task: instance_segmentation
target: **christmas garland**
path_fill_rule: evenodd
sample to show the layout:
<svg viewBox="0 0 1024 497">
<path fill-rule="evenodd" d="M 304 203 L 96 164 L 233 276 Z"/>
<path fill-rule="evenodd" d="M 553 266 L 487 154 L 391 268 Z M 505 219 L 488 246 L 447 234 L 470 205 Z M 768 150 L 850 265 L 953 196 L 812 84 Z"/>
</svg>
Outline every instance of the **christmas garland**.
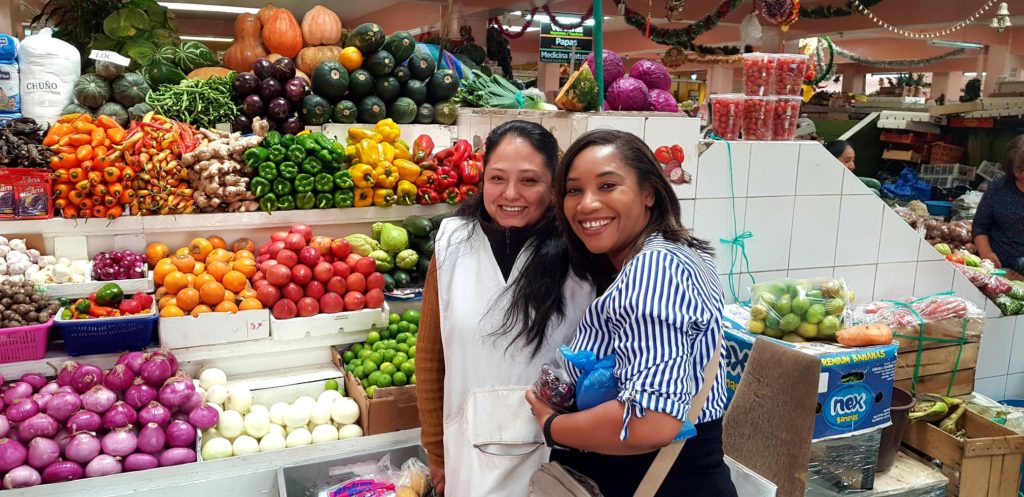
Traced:
<svg viewBox="0 0 1024 497">
<path fill-rule="evenodd" d="M 733 56 L 745 53 L 753 52 L 753 47 L 750 45 L 745 45 L 742 49 L 738 46 L 721 46 L 695 45 L 693 51 L 701 55 Z"/>
<path fill-rule="evenodd" d="M 569 31 L 577 29 L 581 27 L 589 20 L 593 17 L 593 5 L 591 5 L 578 21 L 574 21 L 569 23 L 563 23 L 557 20 L 556 16 L 551 10 L 549 6 L 545 5 L 541 8 L 536 7 L 532 8 L 528 15 L 524 16 L 524 24 L 519 29 L 517 33 L 503 26 L 499 17 L 493 17 L 489 19 L 489 25 L 497 27 L 506 38 L 513 39 L 521 38 L 533 24 L 535 16 L 538 10 L 543 10 L 551 24 L 560 29 Z"/>
<path fill-rule="evenodd" d="M 650 24 L 645 16 L 627 6 L 625 0 L 614 0 L 620 11 L 624 10 L 624 18 L 628 24 L 632 26 L 656 43 L 668 46 L 677 46 L 691 50 L 695 48 L 694 40 L 713 28 L 726 16 L 735 10 L 741 4 L 742 0 L 723 0 L 716 10 L 690 25 L 684 28 L 660 28 L 653 24 Z"/>
<path fill-rule="evenodd" d="M 880 60 L 872 59 L 858 55 L 833 44 L 832 46 L 835 54 L 843 57 L 855 62 L 873 67 L 890 68 L 907 68 L 930 65 L 959 55 L 965 52 L 965 48 L 960 48 L 952 50 L 944 54 L 928 58 L 915 60 Z"/>
<path fill-rule="evenodd" d="M 815 50 L 813 65 L 815 69 L 813 78 L 809 81 L 805 80 L 805 84 L 815 87 L 826 79 L 831 76 L 834 70 L 835 56 L 835 47 L 831 40 L 828 36 L 822 36 L 818 38 L 819 48 Z M 826 64 L 823 58 L 822 51 L 820 48 L 821 43 L 825 45 L 828 58 Z M 820 70 L 823 64 L 824 64 L 824 70 Z"/>
<path fill-rule="evenodd" d="M 837 7 L 829 5 L 819 6 L 812 8 L 800 7 L 799 12 L 800 17 L 806 19 L 823 19 L 839 17 L 846 17 L 856 14 L 853 0 L 849 0 L 844 7 Z M 864 6 L 870 8 L 882 2 L 882 0 L 861 0 L 859 3 Z"/>
</svg>

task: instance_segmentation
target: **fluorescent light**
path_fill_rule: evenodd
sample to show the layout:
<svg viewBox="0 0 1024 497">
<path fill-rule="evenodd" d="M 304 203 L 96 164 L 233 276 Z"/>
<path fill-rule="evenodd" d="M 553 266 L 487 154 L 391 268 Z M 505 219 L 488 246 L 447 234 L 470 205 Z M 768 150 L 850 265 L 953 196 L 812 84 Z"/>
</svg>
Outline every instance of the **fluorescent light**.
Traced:
<svg viewBox="0 0 1024 497">
<path fill-rule="evenodd" d="M 932 39 L 927 43 L 930 45 L 936 46 L 960 48 L 975 49 L 982 49 L 986 46 L 979 43 L 955 41 Z"/>
<path fill-rule="evenodd" d="M 180 40 L 191 41 L 207 42 L 216 43 L 229 43 L 234 41 L 234 38 L 228 37 L 202 36 L 181 35 Z"/>
<path fill-rule="evenodd" d="M 245 14 L 243 13 L 255 14 L 260 10 L 256 8 L 250 8 L 229 6 L 205 4 L 182 3 L 174 2 L 157 2 L 170 10 L 181 11 L 207 12 L 237 14 Z"/>
</svg>

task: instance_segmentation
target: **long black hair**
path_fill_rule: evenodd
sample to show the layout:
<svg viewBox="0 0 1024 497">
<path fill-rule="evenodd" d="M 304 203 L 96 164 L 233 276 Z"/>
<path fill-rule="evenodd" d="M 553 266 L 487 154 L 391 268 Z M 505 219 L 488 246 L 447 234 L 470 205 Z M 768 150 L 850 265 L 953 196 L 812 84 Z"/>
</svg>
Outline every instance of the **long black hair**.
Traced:
<svg viewBox="0 0 1024 497">
<path fill-rule="evenodd" d="M 844 140 L 834 140 L 825 144 L 825 149 L 830 153 L 837 159 L 842 156 L 846 149 L 850 146 L 848 142 Z"/>
<path fill-rule="evenodd" d="M 584 150 L 597 146 L 611 146 L 620 156 L 624 164 L 635 173 L 641 190 L 650 189 L 654 199 L 647 224 L 632 245 L 630 254 L 634 254 L 639 251 L 643 242 L 653 234 L 659 234 L 667 240 L 676 242 L 703 253 L 712 254 L 713 250 L 707 242 L 692 236 L 681 222 L 681 211 L 678 199 L 649 146 L 634 134 L 612 129 L 600 129 L 588 132 L 578 138 L 568 149 L 562 158 L 554 179 L 557 218 L 568 240 L 568 248 L 574 271 L 594 282 L 600 292 L 607 288 L 617 272 L 609 257 L 604 254 L 592 254 L 574 232 L 563 208 L 567 192 L 567 178 L 573 162 Z"/>
<path fill-rule="evenodd" d="M 494 336 L 510 336 L 509 347 L 514 343 L 520 343 L 531 350 L 531 357 L 535 357 L 543 347 L 549 325 L 558 323 L 565 315 L 564 285 L 568 278 L 570 270 L 566 240 L 562 235 L 554 211 L 553 205 L 549 205 L 532 229 L 532 249 L 518 271 L 504 291 L 509 303 L 505 310 L 504 323 Z M 559 149 L 556 138 L 544 127 L 536 123 L 514 119 L 502 124 L 492 130 L 485 140 L 484 165 L 485 172 L 493 153 L 506 138 L 515 137 L 521 138 L 544 157 L 544 164 L 553 181 L 558 162 Z M 463 204 L 455 214 L 477 222 L 491 222 L 490 216 L 485 209 L 482 192 Z M 488 188 L 485 180 L 481 190 Z"/>
</svg>

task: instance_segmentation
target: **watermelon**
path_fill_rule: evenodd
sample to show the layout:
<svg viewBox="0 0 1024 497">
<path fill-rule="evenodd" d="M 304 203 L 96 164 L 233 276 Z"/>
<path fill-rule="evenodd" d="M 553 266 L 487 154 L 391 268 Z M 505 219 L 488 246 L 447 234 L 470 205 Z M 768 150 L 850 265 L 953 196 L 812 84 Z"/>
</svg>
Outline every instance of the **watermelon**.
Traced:
<svg viewBox="0 0 1024 497">
<path fill-rule="evenodd" d="M 415 122 L 419 124 L 431 124 L 434 122 L 435 114 L 434 106 L 428 103 L 423 103 L 418 106 Z"/>
<path fill-rule="evenodd" d="M 621 58 L 614 52 L 610 50 L 604 49 L 603 54 L 604 85 L 606 89 L 610 87 L 613 82 L 623 77 L 625 73 L 624 68 L 624 64 Z M 594 54 L 592 52 L 586 56 L 585 61 L 589 67 L 592 74 L 596 72 L 594 64 Z"/>
<path fill-rule="evenodd" d="M 346 40 L 345 47 L 356 47 L 362 54 L 371 54 L 379 50 L 385 42 L 385 37 L 384 30 L 378 25 L 374 23 L 364 23 L 352 30 Z"/>
<path fill-rule="evenodd" d="M 339 62 L 331 61 L 327 61 L 319 63 L 311 76 L 313 93 L 322 96 L 332 103 L 340 101 L 345 94 L 349 87 L 349 75 L 346 69 Z"/>
<path fill-rule="evenodd" d="M 454 96 L 460 85 L 460 80 L 457 74 L 453 71 L 449 69 L 442 69 L 435 72 L 428 83 L 428 95 L 431 100 L 436 102 L 448 99 Z"/>
<path fill-rule="evenodd" d="M 555 103 L 560 109 L 572 111 L 592 111 L 597 109 L 599 97 L 598 85 L 588 66 L 584 64 L 574 73 L 570 77 L 556 98 Z"/>
<path fill-rule="evenodd" d="M 217 65 L 215 54 L 205 44 L 195 41 L 186 41 L 181 43 L 175 52 L 174 56 L 174 60 L 176 64 L 183 72 L 188 73 L 199 68 Z"/>
<path fill-rule="evenodd" d="M 144 78 L 139 73 L 127 73 L 113 81 L 112 90 L 114 100 L 127 108 L 135 105 L 144 101 L 149 92 L 149 88 Z"/>
<path fill-rule="evenodd" d="M 389 115 L 396 123 L 403 124 L 407 124 L 411 123 L 415 120 L 417 113 L 417 105 L 410 99 L 406 97 L 400 97 L 392 103 L 389 109 Z"/>
<path fill-rule="evenodd" d="M 642 111 L 648 109 L 649 92 L 646 86 L 643 82 L 638 79 L 627 76 L 625 76 L 611 83 L 607 90 L 606 100 L 611 110 L 632 111 Z"/>
<path fill-rule="evenodd" d="M 649 90 L 658 89 L 668 91 L 671 89 L 671 77 L 665 66 L 660 63 L 650 60 L 644 59 L 636 62 L 630 70 L 630 76 L 643 82 Z"/>
<path fill-rule="evenodd" d="M 91 109 L 97 109 L 110 99 L 112 91 L 110 83 L 101 76 L 94 74 L 84 74 L 76 82 L 74 86 L 73 91 L 76 101 L 80 104 Z"/>
<path fill-rule="evenodd" d="M 392 55 L 396 62 L 400 63 L 405 61 L 413 54 L 416 44 L 413 38 L 408 32 L 403 31 L 399 31 L 388 36 L 383 45 L 382 50 L 386 51 Z"/>
<path fill-rule="evenodd" d="M 358 115 L 358 110 L 355 104 L 349 100 L 342 100 L 335 105 L 332 114 L 331 119 L 333 123 L 350 124 L 356 123 Z"/>
</svg>

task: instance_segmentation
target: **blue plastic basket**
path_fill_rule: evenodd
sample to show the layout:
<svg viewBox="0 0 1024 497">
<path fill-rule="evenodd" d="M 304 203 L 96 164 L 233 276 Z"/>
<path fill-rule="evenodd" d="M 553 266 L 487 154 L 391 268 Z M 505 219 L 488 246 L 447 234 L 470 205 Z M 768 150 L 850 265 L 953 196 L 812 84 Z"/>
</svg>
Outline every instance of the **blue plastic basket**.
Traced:
<svg viewBox="0 0 1024 497">
<path fill-rule="evenodd" d="M 61 332 L 68 354 L 72 356 L 112 353 L 126 351 L 141 351 L 150 345 L 158 317 L 154 308 L 153 313 L 146 315 L 69 321 L 58 319 L 53 324 Z"/>
<path fill-rule="evenodd" d="M 948 201 L 927 201 L 925 203 L 930 215 L 944 217 L 949 216 L 952 210 L 952 202 Z"/>
</svg>

